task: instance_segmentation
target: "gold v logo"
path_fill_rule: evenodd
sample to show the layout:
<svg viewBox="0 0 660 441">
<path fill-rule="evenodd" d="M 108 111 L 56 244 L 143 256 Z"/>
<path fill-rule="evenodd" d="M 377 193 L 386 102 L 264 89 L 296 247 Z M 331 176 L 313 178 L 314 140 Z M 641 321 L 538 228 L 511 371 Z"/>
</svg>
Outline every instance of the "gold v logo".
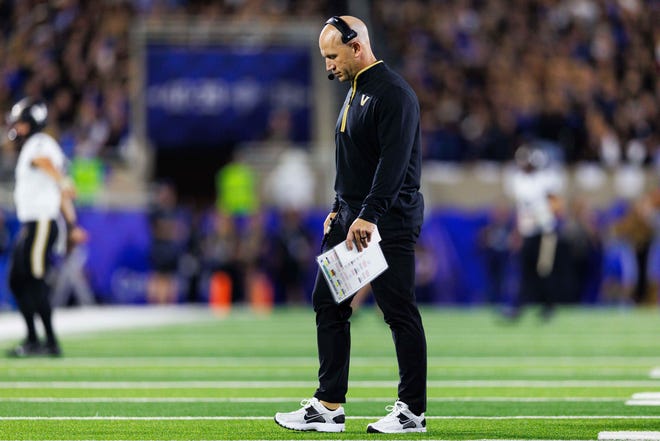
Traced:
<svg viewBox="0 0 660 441">
<path fill-rule="evenodd" d="M 370 97 L 365 95 L 363 95 L 361 96 L 361 100 L 360 102 L 361 106 L 364 106 Z"/>
</svg>

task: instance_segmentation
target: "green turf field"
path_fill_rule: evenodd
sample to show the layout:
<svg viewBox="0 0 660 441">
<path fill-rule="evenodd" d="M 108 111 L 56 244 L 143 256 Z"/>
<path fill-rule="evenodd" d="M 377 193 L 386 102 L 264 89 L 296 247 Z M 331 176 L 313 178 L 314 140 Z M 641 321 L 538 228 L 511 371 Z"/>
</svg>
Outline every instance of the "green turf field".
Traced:
<svg viewBox="0 0 660 441">
<path fill-rule="evenodd" d="M 63 359 L 0 359 L 0 440 L 196 440 L 413 439 L 446 440 L 520 439 L 595 440 L 602 431 L 660 431 L 660 406 L 625 404 L 637 392 L 660 392 L 660 379 L 651 379 L 650 372 L 660 365 L 660 314 L 657 310 L 563 309 L 552 321 L 543 324 L 531 311 L 517 324 L 502 323 L 490 310 L 424 308 L 423 312 L 429 346 L 428 433 L 393 436 L 366 434 L 366 424 L 386 414 L 384 407 L 395 401 L 397 372 L 390 334 L 377 312 L 365 307 L 352 323 L 353 343 L 346 430 L 342 435 L 290 432 L 273 423 L 274 412 L 298 409 L 300 400 L 311 396 L 315 388 L 316 362 L 314 317 L 310 308 L 276 310 L 269 315 L 255 315 L 246 310 L 235 310 L 226 318 L 206 316 L 196 323 L 62 337 Z"/>
</svg>

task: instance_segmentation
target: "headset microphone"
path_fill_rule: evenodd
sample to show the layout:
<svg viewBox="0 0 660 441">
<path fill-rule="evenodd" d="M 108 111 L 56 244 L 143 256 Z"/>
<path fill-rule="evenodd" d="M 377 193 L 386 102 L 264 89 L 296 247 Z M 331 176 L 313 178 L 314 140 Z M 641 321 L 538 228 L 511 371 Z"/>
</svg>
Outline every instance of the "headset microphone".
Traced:
<svg viewBox="0 0 660 441">
<path fill-rule="evenodd" d="M 329 80 L 333 80 L 335 79 L 335 75 L 331 72 L 332 73 L 329 73 L 327 77 L 328 77 Z"/>
</svg>

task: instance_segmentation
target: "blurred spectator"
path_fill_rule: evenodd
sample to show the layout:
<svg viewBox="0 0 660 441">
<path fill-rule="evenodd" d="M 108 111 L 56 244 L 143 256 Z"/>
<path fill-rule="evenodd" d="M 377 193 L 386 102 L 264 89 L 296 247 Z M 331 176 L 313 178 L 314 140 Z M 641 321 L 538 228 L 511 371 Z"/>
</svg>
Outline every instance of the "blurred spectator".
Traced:
<svg viewBox="0 0 660 441">
<path fill-rule="evenodd" d="M 184 246 L 184 250 L 183 254 L 179 260 L 179 273 L 185 286 L 183 287 L 185 292 L 185 300 L 189 302 L 197 302 L 201 301 L 201 288 L 200 284 L 203 271 L 202 270 L 203 249 L 202 248 L 204 237 L 204 211 L 192 206 L 190 215 L 189 232 L 187 240 Z"/>
<path fill-rule="evenodd" d="M 511 264 L 514 222 L 512 210 L 508 203 L 502 202 L 493 207 L 487 225 L 480 230 L 478 237 L 479 244 L 484 252 L 487 276 L 487 285 L 486 302 L 492 305 L 502 305 L 507 298 L 507 277 Z"/>
<path fill-rule="evenodd" d="M 511 147 L 527 141 L 543 139 L 556 145 L 568 162 L 587 160 L 613 165 L 622 161 L 649 161 L 656 148 L 660 109 L 658 71 L 660 67 L 658 25 L 660 18 L 660 4 L 654 0 L 605 1 L 587 0 L 505 0 L 471 1 L 384 0 L 372 3 L 372 18 L 385 35 L 389 60 L 395 58 L 419 96 L 422 110 L 426 158 L 452 161 L 481 159 L 504 160 L 513 158 Z"/>
<path fill-rule="evenodd" d="M 659 226 L 660 190 L 656 189 L 646 193 L 642 190 L 643 184 L 634 179 L 622 179 L 616 184 L 623 189 L 637 189 L 628 195 L 639 195 L 630 199 L 622 215 L 610 222 L 602 233 L 603 248 L 602 300 L 607 303 L 626 305 L 634 305 L 638 304 L 657 305 L 660 269 Z M 626 167 L 619 172 L 626 172 Z M 620 190 L 619 193 L 627 194 Z"/>
<path fill-rule="evenodd" d="M 288 304 L 301 304 L 306 302 L 305 292 L 307 288 L 306 283 L 308 278 L 310 266 L 315 251 L 314 246 L 313 233 L 307 229 L 303 221 L 301 211 L 293 209 L 281 211 L 281 224 L 273 231 L 272 236 L 269 240 L 272 244 L 266 260 L 267 264 L 275 282 L 277 290 Z"/>
<path fill-rule="evenodd" d="M 222 167 L 218 172 L 216 176 L 216 209 L 232 216 L 249 216 L 254 214 L 258 211 L 260 204 L 257 188 L 257 176 L 251 166 L 244 162 L 240 161 L 232 161 Z"/>
<path fill-rule="evenodd" d="M 568 276 L 571 288 L 569 292 L 568 298 L 575 301 L 579 300 L 588 303 L 595 303 L 598 299 L 600 286 L 602 263 L 602 251 L 603 247 L 600 228 L 596 217 L 596 213 L 586 197 L 576 197 L 571 200 L 566 212 L 566 217 L 563 227 L 563 232 L 570 247 L 570 272 Z"/>
<path fill-rule="evenodd" d="M 634 254 L 635 260 L 634 286 L 631 295 L 631 300 L 638 304 L 655 304 L 656 300 L 655 295 L 649 283 L 648 268 L 649 253 L 654 239 L 654 217 L 655 213 L 653 203 L 650 195 L 646 194 L 632 203 L 623 217 L 614 224 L 614 234 L 628 245 Z"/>
<path fill-rule="evenodd" d="M 147 300 L 151 303 L 164 304 L 177 302 L 179 287 L 177 281 L 180 255 L 182 257 L 187 237 L 187 230 L 183 222 L 183 214 L 177 203 L 177 197 L 176 190 L 172 184 L 167 182 L 162 182 L 157 186 L 149 217 L 152 239 L 150 257 L 152 273 L 147 288 Z"/>
<path fill-rule="evenodd" d="M 0 275 L 4 275 L 6 273 L 10 258 L 10 248 L 12 235 L 6 213 L 3 209 L 0 209 Z M 13 299 L 9 289 L 7 278 L 0 276 L 0 311 L 10 307 Z"/>
<path fill-rule="evenodd" d="M 265 196 L 277 209 L 284 211 L 289 210 L 302 211 L 312 208 L 314 204 L 316 176 L 311 164 L 311 160 L 307 151 L 291 146 L 283 149 L 278 155 L 277 163 L 265 180 Z"/>
<path fill-rule="evenodd" d="M 653 210 L 652 217 L 654 235 L 649 254 L 648 264 L 649 272 L 648 276 L 652 292 L 652 298 L 654 298 L 656 302 L 660 299 L 660 187 L 657 186 L 649 192 L 649 200 Z"/>
<path fill-rule="evenodd" d="M 201 252 L 202 272 L 210 281 L 214 276 L 225 282 L 217 285 L 228 292 L 214 294 L 220 295 L 228 301 L 244 298 L 244 291 L 240 260 L 240 238 L 235 220 L 229 215 L 221 211 L 213 210 L 210 216 L 210 226 L 201 239 Z"/>
<path fill-rule="evenodd" d="M 239 247 L 240 277 L 242 277 L 242 283 L 245 288 L 244 298 L 236 299 L 247 301 L 252 306 L 261 311 L 270 310 L 274 301 L 274 289 L 271 281 L 267 274 L 267 262 L 270 258 L 268 251 L 269 233 L 267 223 L 267 216 L 260 210 L 245 218 L 245 225 L 240 230 Z"/>
<path fill-rule="evenodd" d="M 604 244 L 603 255 L 603 265 L 600 292 L 601 301 L 607 305 L 626 306 L 630 306 L 634 305 L 633 294 L 638 277 L 638 268 L 634 249 L 630 243 L 622 238 L 612 226 L 608 231 L 603 240 Z"/>
<path fill-rule="evenodd" d="M 88 281 L 84 266 L 87 260 L 88 252 L 86 243 L 74 248 L 68 253 L 64 257 L 58 269 L 55 279 L 51 301 L 52 307 L 66 306 L 70 304 L 74 304 L 82 306 L 89 306 L 96 303 L 94 295 Z"/>
<path fill-rule="evenodd" d="M 415 293 L 417 301 L 421 303 L 432 303 L 435 299 L 435 294 L 438 287 L 436 284 L 436 279 L 438 271 L 438 257 L 434 251 L 434 244 L 429 243 L 427 240 L 422 239 L 417 242 L 415 251 L 416 255 L 415 272 Z"/>
<path fill-rule="evenodd" d="M 9 229 L 5 211 L 0 208 L 0 255 L 4 255 L 7 254 L 10 248 L 11 240 L 11 234 Z"/>
</svg>

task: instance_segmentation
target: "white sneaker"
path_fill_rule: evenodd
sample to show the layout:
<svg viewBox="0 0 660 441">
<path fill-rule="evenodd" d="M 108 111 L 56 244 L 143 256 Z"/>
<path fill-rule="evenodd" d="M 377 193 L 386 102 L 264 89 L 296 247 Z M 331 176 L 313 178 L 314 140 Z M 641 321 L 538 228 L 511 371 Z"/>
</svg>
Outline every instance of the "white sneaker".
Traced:
<svg viewBox="0 0 660 441">
<path fill-rule="evenodd" d="M 423 412 L 419 417 L 409 410 L 408 405 L 400 401 L 396 401 L 393 406 L 387 406 L 386 409 L 390 413 L 376 422 L 368 425 L 367 430 L 368 433 L 397 433 L 420 432 L 426 432 L 426 422 Z"/>
<path fill-rule="evenodd" d="M 276 423 L 288 429 L 303 431 L 334 432 L 343 432 L 345 429 L 345 414 L 342 406 L 335 410 L 331 411 L 321 404 L 317 398 L 314 397 L 310 399 L 301 401 L 302 408 L 296 411 L 287 413 L 276 413 L 274 418 Z"/>
</svg>

